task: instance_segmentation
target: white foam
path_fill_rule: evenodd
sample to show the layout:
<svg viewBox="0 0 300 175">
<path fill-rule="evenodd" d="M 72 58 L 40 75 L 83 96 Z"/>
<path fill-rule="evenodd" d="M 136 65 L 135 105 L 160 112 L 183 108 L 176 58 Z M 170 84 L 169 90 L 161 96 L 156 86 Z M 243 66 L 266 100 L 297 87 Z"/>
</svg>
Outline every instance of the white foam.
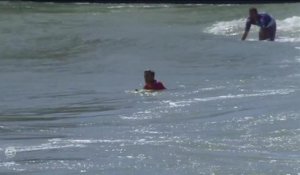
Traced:
<svg viewBox="0 0 300 175">
<path fill-rule="evenodd" d="M 111 9 L 116 9 L 131 8 L 169 8 L 170 6 L 171 5 L 163 4 L 151 5 L 147 5 L 143 4 L 139 5 L 119 4 L 121 5 L 115 5 L 109 6 L 106 8 Z"/>
<path fill-rule="evenodd" d="M 61 142 L 70 143 L 85 144 L 103 143 L 120 143 L 129 142 L 129 140 L 116 139 L 116 140 L 103 139 L 99 140 L 85 139 L 69 139 L 65 140 L 61 140 Z"/>
<path fill-rule="evenodd" d="M 216 35 L 220 35 L 231 36 L 238 35 L 242 33 L 244 29 L 243 30 L 245 23 L 245 19 L 234 19 L 236 20 L 226 21 L 220 21 L 216 23 L 215 23 L 209 27 L 207 27 L 204 31 L 204 32 Z"/>
<path fill-rule="evenodd" d="M 277 90 L 268 90 L 258 91 L 257 93 L 247 94 L 234 94 L 236 95 L 231 94 L 219 96 L 203 98 L 196 98 L 184 100 L 176 101 L 164 101 L 163 103 L 167 104 L 169 108 L 180 107 L 188 106 L 192 104 L 193 103 L 200 102 L 217 101 L 215 100 L 233 99 L 241 98 L 256 97 L 266 96 L 277 95 L 286 95 L 295 92 L 295 90 L 291 89 L 279 89 Z"/>
<path fill-rule="evenodd" d="M 210 91 L 214 90 L 223 89 L 226 87 L 224 86 L 218 86 L 214 87 L 203 88 L 200 90 L 206 91 Z"/>
<path fill-rule="evenodd" d="M 173 140 L 171 139 L 167 139 L 163 138 L 162 140 L 143 139 L 133 140 L 128 140 L 118 139 L 114 140 L 104 139 L 105 140 L 101 139 L 97 140 L 98 139 L 73 139 L 61 140 L 62 143 L 84 144 L 88 144 L 105 143 L 109 143 L 113 144 L 118 143 L 123 143 L 139 145 L 150 144 L 154 144 L 161 143 L 170 142 Z"/>
<path fill-rule="evenodd" d="M 58 149 L 74 147 L 85 147 L 85 145 L 81 143 L 75 143 L 58 140 L 54 140 L 56 139 L 52 140 L 49 140 L 49 142 L 44 144 L 28 146 L 11 146 L 6 148 L 5 150 L 5 154 L 7 158 L 11 158 L 15 156 L 18 152 L 36 151 Z"/>
<path fill-rule="evenodd" d="M 184 4 L 183 6 L 191 7 L 190 6 L 192 7 L 197 6 L 203 6 L 205 4 Z"/>
<path fill-rule="evenodd" d="M 160 116 L 159 114 L 155 112 L 157 110 L 153 109 L 149 114 L 149 112 L 141 111 L 134 113 L 133 114 L 129 116 L 121 115 L 119 117 L 124 120 L 147 120 L 155 118 L 159 118 Z"/>
<path fill-rule="evenodd" d="M 188 100 L 187 102 L 185 101 L 176 102 L 170 101 L 165 101 L 163 102 L 168 103 L 169 107 L 172 108 L 183 107 L 189 105 L 190 105 L 190 103 Z"/>
<path fill-rule="evenodd" d="M 0 167 L 5 167 L 7 169 L 11 170 L 15 172 L 22 172 L 26 170 L 26 169 L 18 167 L 21 165 L 13 161 L 8 161 L 10 162 L 4 162 L 0 163 Z"/>
<path fill-rule="evenodd" d="M 282 42 L 300 42 L 300 16 L 292 16 L 294 17 L 290 17 L 283 20 L 278 20 L 278 27 L 277 25 L 278 36 L 277 41 Z"/>
<path fill-rule="evenodd" d="M 294 17 L 290 17 L 282 20 L 277 20 L 278 25 L 277 27 L 279 31 L 288 32 L 300 32 L 300 16 L 292 16 Z"/>
<path fill-rule="evenodd" d="M 191 104 L 189 103 L 200 102 L 204 102 L 220 100 L 229 99 L 245 98 L 252 97 L 258 97 L 276 95 L 287 95 L 296 91 L 292 89 L 278 89 L 276 90 L 266 90 L 258 91 L 257 93 L 247 94 L 232 94 L 217 96 L 213 97 L 201 98 L 195 98 L 187 100 L 185 100 L 177 102 L 173 102 L 169 105 L 172 106 L 173 104 L 177 104 L 177 106 L 187 106 Z"/>
<path fill-rule="evenodd" d="M 15 148 L 16 147 L 7 147 L 5 150 L 5 154 L 7 158 L 11 158 L 15 157 L 17 152 Z"/>
<path fill-rule="evenodd" d="M 259 97 L 263 96 L 278 95 L 286 95 L 295 92 L 295 90 L 289 89 L 280 89 L 276 90 L 268 90 L 260 91 L 260 93 L 246 94 L 240 94 L 232 95 L 232 94 L 220 96 L 215 97 L 201 98 L 194 98 L 195 101 L 210 101 L 226 99 L 247 98 L 245 97 Z"/>
<path fill-rule="evenodd" d="M 278 37 L 276 40 L 276 41 L 281 42 L 300 42 L 300 36 L 299 38 L 297 37 L 298 38 L 288 37 Z"/>
<path fill-rule="evenodd" d="M 138 142 L 140 141 L 133 140 L 129 140 L 115 139 L 117 140 L 101 139 L 97 140 L 91 139 L 63 139 L 57 138 L 59 139 L 49 139 L 47 143 L 45 143 L 38 145 L 10 146 L 6 148 L 5 149 L 4 153 L 7 159 L 8 158 L 9 159 L 14 157 L 18 154 L 16 153 L 24 152 L 37 151 L 50 150 L 57 149 L 72 148 L 74 147 L 79 148 L 86 147 L 87 144 L 104 143 L 131 143 Z"/>
<path fill-rule="evenodd" d="M 281 95 L 287 95 L 296 91 L 293 89 L 276 89 L 274 90 L 265 90 L 257 91 L 253 93 L 245 94 L 229 94 L 225 95 L 208 97 L 204 98 L 194 97 L 196 98 L 190 98 L 182 100 L 165 100 L 161 102 L 159 106 L 141 111 L 136 112 L 130 115 L 120 115 L 119 117 L 124 120 L 146 120 L 158 118 L 161 118 L 162 114 L 177 111 L 181 111 L 186 107 L 196 103 L 203 102 L 215 101 L 220 100 L 226 100 L 243 98 L 260 97 L 264 96 Z"/>
</svg>

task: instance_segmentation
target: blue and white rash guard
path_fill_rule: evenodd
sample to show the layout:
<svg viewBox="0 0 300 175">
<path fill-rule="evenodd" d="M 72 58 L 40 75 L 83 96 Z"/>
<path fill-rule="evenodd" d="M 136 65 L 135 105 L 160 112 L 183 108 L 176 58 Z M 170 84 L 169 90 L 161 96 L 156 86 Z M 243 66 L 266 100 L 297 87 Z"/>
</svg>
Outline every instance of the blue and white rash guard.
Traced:
<svg viewBox="0 0 300 175">
<path fill-rule="evenodd" d="M 255 25 L 256 25 L 262 28 L 266 28 L 275 27 L 276 25 L 275 19 L 270 16 L 269 14 L 265 13 L 261 13 L 257 14 L 259 15 L 259 21 L 256 22 L 255 20 L 251 20 L 251 19 L 249 16 L 247 19 L 246 26 L 245 30 L 248 31 L 249 31 L 252 24 Z"/>
</svg>

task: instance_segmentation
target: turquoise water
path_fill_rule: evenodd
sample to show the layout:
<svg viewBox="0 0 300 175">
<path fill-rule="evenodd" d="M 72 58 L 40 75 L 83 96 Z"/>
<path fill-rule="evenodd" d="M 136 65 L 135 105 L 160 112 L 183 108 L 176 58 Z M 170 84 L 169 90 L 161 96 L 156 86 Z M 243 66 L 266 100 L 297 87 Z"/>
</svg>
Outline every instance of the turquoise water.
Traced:
<svg viewBox="0 0 300 175">
<path fill-rule="evenodd" d="M 71 4 L 0 2 L 0 9 L 0 122 L 0 174 L 168 174 L 300 174 L 300 160 L 299 153 L 300 137 L 299 82 L 300 74 L 300 27 L 299 4 L 272 4 L 255 6 L 261 11 L 267 11 L 276 18 L 278 26 L 278 34 L 275 42 L 257 42 L 258 29 L 253 26 L 247 42 L 240 41 L 249 5 L 176 5 L 162 4 L 158 5 L 114 4 Z M 153 93 L 136 93 L 134 89 L 143 88 L 143 72 L 146 68 L 155 70 L 158 79 L 164 83 L 169 90 Z"/>
</svg>

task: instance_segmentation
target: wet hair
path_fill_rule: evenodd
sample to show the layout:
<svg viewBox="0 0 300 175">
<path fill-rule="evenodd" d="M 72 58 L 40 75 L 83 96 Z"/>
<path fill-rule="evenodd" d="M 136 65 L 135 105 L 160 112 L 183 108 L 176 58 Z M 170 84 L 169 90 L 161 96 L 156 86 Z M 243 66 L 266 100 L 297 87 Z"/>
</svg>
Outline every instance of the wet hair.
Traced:
<svg viewBox="0 0 300 175">
<path fill-rule="evenodd" d="M 258 12 L 256 8 L 253 7 L 249 9 L 249 12 L 255 12 L 257 15 Z"/>
<path fill-rule="evenodd" d="M 144 73 L 145 75 L 149 73 L 150 74 L 154 77 L 155 76 L 155 72 L 151 70 L 148 70 L 144 71 Z"/>
</svg>

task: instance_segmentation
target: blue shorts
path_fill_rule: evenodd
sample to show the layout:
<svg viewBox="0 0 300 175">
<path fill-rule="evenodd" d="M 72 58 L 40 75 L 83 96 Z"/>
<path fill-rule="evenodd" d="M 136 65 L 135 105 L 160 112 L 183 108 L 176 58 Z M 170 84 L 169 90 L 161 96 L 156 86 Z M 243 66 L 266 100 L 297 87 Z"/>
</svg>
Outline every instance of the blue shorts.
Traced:
<svg viewBox="0 0 300 175">
<path fill-rule="evenodd" d="M 272 25 L 266 28 L 262 28 L 259 30 L 266 29 L 267 29 L 269 33 L 268 34 L 269 37 L 267 39 L 271 40 L 269 41 L 274 41 L 276 36 L 276 25 L 275 21 Z"/>
<path fill-rule="evenodd" d="M 270 40 L 273 41 L 275 40 L 276 32 L 276 23 L 275 23 L 271 26 L 270 27 Z"/>
</svg>

